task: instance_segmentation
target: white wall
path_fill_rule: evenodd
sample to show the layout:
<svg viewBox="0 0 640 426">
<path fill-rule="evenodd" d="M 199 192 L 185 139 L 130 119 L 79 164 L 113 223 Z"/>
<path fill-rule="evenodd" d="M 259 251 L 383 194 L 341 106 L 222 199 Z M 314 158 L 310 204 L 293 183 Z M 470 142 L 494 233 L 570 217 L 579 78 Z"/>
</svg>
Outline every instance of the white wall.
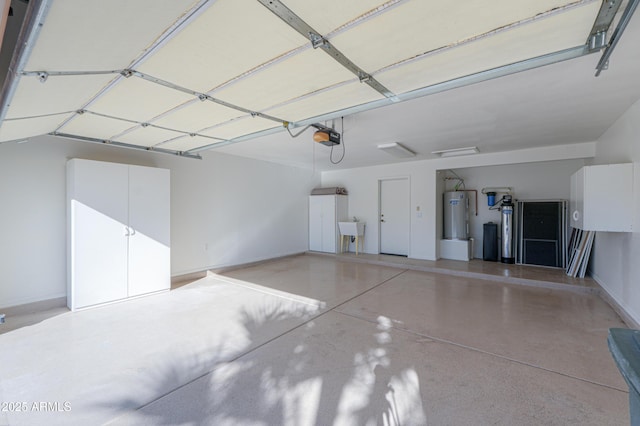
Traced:
<svg viewBox="0 0 640 426">
<path fill-rule="evenodd" d="M 364 253 L 378 253 L 379 248 L 378 221 L 378 179 L 410 176 L 411 238 L 408 257 L 420 259 L 434 260 L 438 258 L 438 242 L 442 235 L 441 224 L 441 195 L 443 186 L 437 177 L 438 170 L 447 169 L 457 170 L 475 167 L 544 162 L 559 160 L 578 160 L 570 163 L 559 162 L 555 164 L 561 170 L 553 176 L 570 176 L 569 171 L 581 163 L 582 159 L 593 157 L 595 150 L 595 142 L 588 143 L 521 150 L 516 151 L 432 160 L 413 161 L 389 165 L 322 172 L 322 186 L 345 186 L 349 192 L 349 217 L 355 216 L 366 223 Z M 511 171 L 515 180 L 518 173 L 519 166 L 503 169 Z M 544 193 L 539 196 L 550 197 L 556 192 L 550 191 Z M 541 167 L 540 171 L 546 171 L 548 167 L 555 167 L 552 163 Z M 536 174 L 534 165 L 530 167 L 530 177 Z M 531 188 L 531 184 L 522 182 L 522 187 Z M 563 188 L 559 193 L 565 194 Z M 479 171 L 473 173 L 485 173 Z"/>
<path fill-rule="evenodd" d="M 326 172 L 322 172 L 322 186 L 328 187 L 337 186 L 345 186 L 348 191 L 348 209 L 349 217 L 357 216 L 358 220 L 366 222 L 364 241 L 364 253 L 379 253 L 379 228 L 378 215 L 379 205 L 378 192 L 380 179 L 404 177 L 409 177 L 410 183 L 411 233 L 410 238 L 409 257 L 424 259 L 430 259 L 435 258 L 435 246 L 429 237 L 434 233 L 431 226 L 434 221 L 428 209 L 435 199 L 435 171 L 427 161 L 405 163 Z M 419 206 L 422 217 L 418 217 L 416 210 Z"/>
<path fill-rule="evenodd" d="M 160 167 L 171 169 L 171 222 L 172 274 L 176 275 L 210 268 L 250 262 L 305 251 L 308 247 L 308 212 L 307 197 L 311 189 L 319 185 L 319 177 L 311 171 L 211 152 L 204 153 L 204 160 L 196 160 L 42 136 L 23 144 L 0 144 L 0 306 L 4 307 L 65 296 L 66 286 L 66 240 L 65 169 L 67 160 L 73 157 Z"/>
<path fill-rule="evenodd" d="M 634 163 L 634 193 L 636 197 L 635 201 L 634 222 L 634 233 L 615 233 L 597 232 L 590 267 L 592 275 L 598 282 L 632 318 L 636 323 L 640 323 L 640 196 L 640 100 L 624 113 L 614 124 L 597 142 L 595 164 Z"/>
<path fill-rule="evenodd" d="M 486 187 L 513 187 L 513 200 L 569 200 L 570 194 L 570 176 L 585 164 L 583 159 L 566 160 L 507 165 L 501 165 L 456 169 L 454 170 L 457 175 L 465 180 L 466 189 L 475 189 L 478 193 L 478 216 L 475 215 L 475 197 L 474 193 L 468 193 L 470 197 L 470 236 L 475 239 L 474 257 L 482 258 L 482 250 L 483 224 L 492 221 L 499 224 L 501 219 L 500 212 L 496 210 L 489 210 L 487 202 L 487 196 L 482 194 L 481 190 Z M 457 181 L 446 181 L 446 190 L 453 190 Z M 442 179 L 446 176 L 453 176 L 450 172 L 440 171 L 438 176 Z M 503 195 L 497 194 L 496 201 Z"/>
</svg>

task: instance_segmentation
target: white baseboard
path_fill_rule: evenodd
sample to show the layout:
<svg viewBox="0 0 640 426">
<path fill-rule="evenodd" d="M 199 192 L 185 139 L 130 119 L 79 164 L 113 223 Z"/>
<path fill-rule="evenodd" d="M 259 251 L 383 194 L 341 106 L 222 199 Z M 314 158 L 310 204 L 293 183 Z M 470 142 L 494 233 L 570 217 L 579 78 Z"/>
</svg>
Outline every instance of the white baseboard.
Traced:
<svg viewBox="0 0 640 426">
<path fill-rule="evenodd" d="M 204 268 L 180 273 L 172 276 L 172 284 L 181 283 L 185 281 L 193 281 L 207 276 L 209 272 L 217 273 L 230 271 L 233 270 L 257 265 L 269 262 L 297 256 L 304 254 L 306 252 L 298 252 L 274 257 L 258 259 L 243 263 L 235 264 L 216 265 Z"/>
<path fill-rule="evenodd" d="M 66 295 L 62 297 L 58 297 L 37 301 L 35 302 L 23 303 L 16 305 L 0 308 L 0 311 L 5 314 L 13 316 L 40 312 L 62 307 L 66 307 L 67 303 Z"/>
<path fill-rule="evenodd" d="M 607 289 L 600 278 L 595 274 L 591 271 L 588 272 L 600 288 L 600 296 L 605 302 L 611 306 L 614 311 L 618 314 L 626 325 L 630 328 L 636 329 L 640 329 L 640 321 L 637 321 L 625 308 Z"/>
</svg>

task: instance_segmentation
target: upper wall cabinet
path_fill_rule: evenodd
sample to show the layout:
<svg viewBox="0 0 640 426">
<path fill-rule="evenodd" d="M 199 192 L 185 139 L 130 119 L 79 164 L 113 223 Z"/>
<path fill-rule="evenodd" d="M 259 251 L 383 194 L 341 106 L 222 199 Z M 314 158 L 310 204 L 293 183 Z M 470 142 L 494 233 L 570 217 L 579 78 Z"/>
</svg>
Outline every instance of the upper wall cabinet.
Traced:
<svg viewBox="0 0 640 426">
<path fill-rule="evenodd" d="M 579 229 L 593 231 L 626 232 L 632 231 L 633 213 L 633 164 L 620 164 L 585 166 L 572 175 L 571 180 L 570 213 L 570 226 Z"/>
<path fill-rule="evenodd" d="M 68 231 L 68 307 L 73 310 L 169 289 L 170 285 L 170 203 L 169 170 L 156 168 L 78 159 L 71 159 L 67 165 Z"/>
</svg>

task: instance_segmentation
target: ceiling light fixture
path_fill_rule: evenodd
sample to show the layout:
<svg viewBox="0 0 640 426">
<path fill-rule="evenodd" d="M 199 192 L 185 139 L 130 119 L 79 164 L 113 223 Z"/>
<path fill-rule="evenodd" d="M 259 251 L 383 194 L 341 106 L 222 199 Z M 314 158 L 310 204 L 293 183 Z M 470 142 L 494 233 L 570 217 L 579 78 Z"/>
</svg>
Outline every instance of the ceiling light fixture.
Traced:
<svg viewBox="0 0 640 426">
<path fill-rule="evenodd" d="M 433 151 L 432 154 L 437 155 L 441 157 L 447 157 L 467 155 L 475 154 L 479 153 L 478 147 L 472 146 L 474 147 L 469 147 L 450 149 L 445 150 Z"/>
<path fill-rule="evenodd" d="M 399 143 L 393 142 L 395 143 L 382 144 L 377 146 L 377 148 L 395 157 L 402 158 L 408 158 L 413 157 L 417 154 Z"/>
</svg>

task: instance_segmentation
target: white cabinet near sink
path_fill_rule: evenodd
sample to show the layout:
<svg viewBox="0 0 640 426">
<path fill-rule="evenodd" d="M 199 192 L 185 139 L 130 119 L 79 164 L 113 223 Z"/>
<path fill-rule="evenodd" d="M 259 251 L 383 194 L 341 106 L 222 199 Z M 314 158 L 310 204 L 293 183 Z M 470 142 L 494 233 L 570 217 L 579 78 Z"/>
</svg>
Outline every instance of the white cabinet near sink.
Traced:
<svg viewBox="0 0 640 426">
<path fill-rule="evenodd" d="M 338 227 L 338 222 L 343 221 L 347 221 L 348 214 L 347 199 L 347 195 L 311 195 L 309 198 L 309 250 L 314 251 L 334 253 L 338 252 L 340 235 Z"/>
<path fill-rule="evenodd" d="M 571 227 L 584 230 L 611 232 L 631 232 L 633 219 L 633 164 L 628 163 L 624 164 L 617 164 L 585 166 L 571 176 L 569 222 Z"/>
<path fill-rule="evenodd" d="M 67 302 L 70 309 L 75 310 L 137 296 L 170 289 L 170 207 L 169 170 L 156 168 L 78 159 L 72 159 L 67 164 L 68 252 L 68 277 Z"/>
</svg>

